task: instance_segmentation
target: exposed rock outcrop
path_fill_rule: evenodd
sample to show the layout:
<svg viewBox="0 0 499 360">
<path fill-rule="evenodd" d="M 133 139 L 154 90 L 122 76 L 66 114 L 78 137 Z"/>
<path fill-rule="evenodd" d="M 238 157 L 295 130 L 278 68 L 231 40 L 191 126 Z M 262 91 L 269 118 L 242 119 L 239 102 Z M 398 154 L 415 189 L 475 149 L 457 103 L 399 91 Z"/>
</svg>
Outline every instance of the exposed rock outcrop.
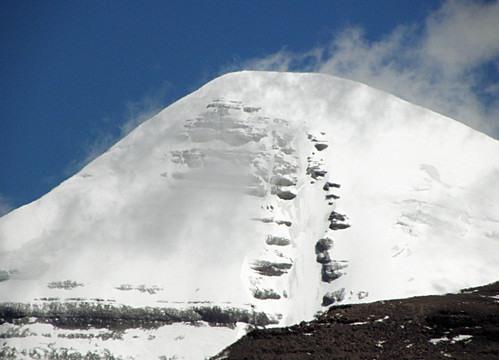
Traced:
<svg viewBox="0 0 499 360">
<path fill-rule="evenodd" d="M 332 230 L 339 230 L 348 228 L 350 225 L 344 222 L 346 221 L 346 216 L 338 213 L 334 211 L 332 211 L 329 216 L 328 219 L 330 222 L 329 228 Z"/>
<path fill-rule="evenodd" d="M 254 289 L 253 292 L 253 296 L 258 299 L 263 300 L 273 299 L 277 300 L 281 298 L 281 296 L 273 290 L 271 289 Z"/>
<path fill-rule="evenodd" d="M 317 150 L 320 151 L 321 151 L 327 148 L 328 146 L 328 144 L 322 143 L 317 143 L 314 145 Z"/>
<path fill-rule="evenodd" d="M 277 236 L 267 235 L 266 239 L 266 243 L 267 245 L 286 246 L 290 244 L 291 242 L 290 240 L 286 238 L 281 236 Z"/>
<path fill-rule="evenodd" d="M 334 304 L 334 303 L 343 301 L 345 297 L 345 290 L 346 289 L 342 288 L 335 291 L 331 292 L 328 293 L 323 296 L 322 306 L 328 306 Z"/>
<path fill-rule="evenodd" d="M 276 263 L 268 261 L 261 260 L 254 263 L 254 264 L 250 267 L 261 275 L 268 276 L 280 276 L 286 273 L 293 265 L 289 263 Z"/>
</svg>

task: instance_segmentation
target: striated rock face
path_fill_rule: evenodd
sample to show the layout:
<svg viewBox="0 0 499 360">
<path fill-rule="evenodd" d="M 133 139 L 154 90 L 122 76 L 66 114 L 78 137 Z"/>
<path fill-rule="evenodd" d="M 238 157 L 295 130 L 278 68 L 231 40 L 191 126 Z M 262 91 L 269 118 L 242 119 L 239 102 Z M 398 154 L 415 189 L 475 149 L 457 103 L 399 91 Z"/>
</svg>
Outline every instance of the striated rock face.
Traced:
<svg viewBox="0 0 499 360">
<path fill-rule="evenodd" d="M 175 323 L 186 323 L 195 326 L 205 322 L 213 326 L 234 326 L 239 322 L 257 326 L 265 326 L 279 323 L 275 318 L 269 319 L 265 313 L 256 313 L 247 309 L 232 308 L 228 307 L 224 308 L 207 304 L 192 304 L 188 307 L 184 308 L 167 307 L 141 308 L 111 304 L 103 300 L 99 302 L 82 302 L 76 300 L 61 302 L 54 300 L 48 300 L 39 305 L 15 303 L 0 304 L 0 311 L 3 323 L 18 325 L 32 324 L 34 319 L 40 323 L 53 325 L 58 328 L 71 329 L 104 328 L 114 330 L 140 328 L 152 329 Z"/>
<path fill-rule="evenodd" d="M 280 295 L 271 289 L 262 289 L 256 288 L 253 290 L 253 294 L 254 298 L 262 300 L 269 300 L 267 299 L 277 300 L 281 298 L 281 295 Z"/>
<path fill-rule="evenodd" d="M 286 246 L 291 244 L 291 242 L 290 240 L 283 237 L 277 236 L 268 235 L 266 239 L 266 244 L 269 245 Z"/>
<path fill-rule="evenodd" d="M 179 170 L 172 175 L 175 179 L 206 183 L 230 185 L 252 196 L 264 197 L 268 191 L 282 199 L 291 200 L 297 195 L 292 191 L 296 184 L 298 166 L 292 143 L 294 136 L 288 121 L 253 115 L 256 111 L 246 111 L 250 109 L 259 109 L 254 107 L 246 107 L 239 101 L 219 99 L 207 105 L 207 110 L 184 122 L 184 130 L 177 136 L 186 144 L 196 144 L 195 148 L 171 151 L 171 162 L 180 165 Z M 228 146 L 220 146 L 220 141 Z"/>
<path fill-rule="evenodd" d="M 287 273 L 287 272 L 293 265 L 289 263 L 273 263 L 266 261 L 259 261 L 252 265 L 252 269 L 259 273 L 260 275 L 269 276 L 280 276 Z"/>
</svg>

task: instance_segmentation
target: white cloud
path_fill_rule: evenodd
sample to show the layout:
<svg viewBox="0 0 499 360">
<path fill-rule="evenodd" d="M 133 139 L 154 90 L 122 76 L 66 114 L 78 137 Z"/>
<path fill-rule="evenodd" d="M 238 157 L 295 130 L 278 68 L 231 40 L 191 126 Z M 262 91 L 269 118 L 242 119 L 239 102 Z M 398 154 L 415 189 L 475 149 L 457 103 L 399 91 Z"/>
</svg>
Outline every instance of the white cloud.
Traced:
<svg viewBox="0 0 499 360">
<path fill-rule="evenodd" d="M 434 59 L 437 63 L 446 65 L 443 71 L 461 73 L 487 62 L 496 59 L 499 53 L 499 3 L 484 5 L 479 3 L 467 1 L 453 1 L 446 2 L 439 11 L 428 18 L 426 22 L 426 32 L 423 43 L 425 52 L 430 59 Z"/>
<path fill-rule="evenodd" d="M 159 89 L 145 96 L 140 101 L 130 101 L 126 103 L 126 109 L 123 123 L 120 127 L 121 135 L 120 137 L 124 137 L 143 122 L 149 119 L 165 108 L 166 103 L 165 99 L 170 87 L 169 83 L 165 82 Z"/>
<path fill-rule="evenodd" d="M 0 217 L 8 213 L 9 212 L 15 208 L 12 206 L 7 198 L 1 194 L 0 195 Z"/>
<path fill-rule="evenodd" d="M 487 66 L 494 71 L 496 78 L 499 71 L 499 2 L 459 1 L 449 0 L 443 4 L 441 8 L 429 15 L 423 24 L 408 24 L 397 28 L 378 41 L 368 41 L 362 28 L 356 27 L 345 29 L 326 46 L 314 48 L 305 53 L 293 53 L 284 49 L 261 59 L 253 59 L 238 66 L 244 68 L 281 71 L 309 71 L 320 72 L 355 80 L 394 94 L 409 101 L 454 118 L 476 129 L 499 139 L 499 85 L 487 79 L 483 69 Z"/>
<path fill-rule="evenodd" d="M 92 138 L 86 140 L 83 144 L 83 148 L 85 153 L 83 158 L 73 161 L 65 171 L 65 176 L 71 176 L 93 160 L 102 154 L 142 123 L 155 115 L 165 107 L 166 103 L 166 97 L 170 88 L 170 84 L 166 81 L 160 88 L 153 91 L 143 97 L 137 101 L 129 101 L 125 103 L 125 109 L 119 119 L 112 119 L 108 117 L 102 119 L 102 123 L 108 123 L 115 122 L 118 129 L 116 136 L 110 132 L 97 128 L 94 132 Z"/>
</svg>

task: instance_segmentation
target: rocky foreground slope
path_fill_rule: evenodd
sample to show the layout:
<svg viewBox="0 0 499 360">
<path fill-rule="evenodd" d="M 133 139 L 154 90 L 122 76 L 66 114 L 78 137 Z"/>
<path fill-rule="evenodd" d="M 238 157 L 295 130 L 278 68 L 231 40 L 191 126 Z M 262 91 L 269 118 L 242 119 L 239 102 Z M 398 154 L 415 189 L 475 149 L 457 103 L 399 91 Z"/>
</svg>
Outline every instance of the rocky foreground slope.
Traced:
<svg viewBox="0 0 499 360">
<path fill-rule="evenodd" d="M 499 359 L 499 281 L 487 286 L 463 290 L 459 293 L 440 296 L 425 296 L 399 300 L 383 301 L 366 304 L 332 306 L 328 311 L 316 320 L 285 328 L 263 329 L 256 329 L 212 359 L 399 359 Z"/>
</svg>

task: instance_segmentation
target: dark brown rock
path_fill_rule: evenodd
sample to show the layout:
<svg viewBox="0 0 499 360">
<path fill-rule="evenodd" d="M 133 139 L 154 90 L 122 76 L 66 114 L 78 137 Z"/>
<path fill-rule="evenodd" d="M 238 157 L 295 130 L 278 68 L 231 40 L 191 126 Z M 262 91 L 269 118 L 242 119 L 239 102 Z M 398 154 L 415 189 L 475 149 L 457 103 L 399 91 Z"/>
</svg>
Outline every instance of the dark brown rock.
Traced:
<svg viewBox="0 0 499 360">
<path fill-rule="evenodd" d="M 399 300 L 383 301 L 367 304 L 334 306 L 316 320 L 285 328 L 258 329 L 251 332 L 222 352 L 216 359 L 396 359 L 499 359 L 499 351 L 499 281 L 490 285 L 443 296 L 425 296 Z"/>
</svg>

